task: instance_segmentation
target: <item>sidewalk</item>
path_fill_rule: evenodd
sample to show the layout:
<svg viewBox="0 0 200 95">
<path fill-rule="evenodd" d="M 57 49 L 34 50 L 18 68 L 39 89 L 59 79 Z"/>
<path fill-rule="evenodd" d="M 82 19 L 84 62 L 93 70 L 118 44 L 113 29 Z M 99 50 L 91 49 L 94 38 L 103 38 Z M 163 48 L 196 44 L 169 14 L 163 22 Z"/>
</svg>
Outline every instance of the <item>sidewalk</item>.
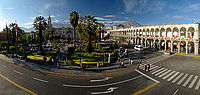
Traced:
<svg viewBox="0 0 200 95">
<path fill-rule="evenodd" d="M 20 66 L 24 66 L 30 68 L 36 69 L 38 70 L 50 72 L 57 73 L 65 74 L 80 75 L 92 75 L 105 74 L 118 72 L 127 70 L 132 69 L 137 67 L 137 63 L 139 62 L 135 62 L 138 60 L 133 60 L 135 61 L 133 65 L 132 66 L 128 64 L 128 58 L 123 58 L 120 60 L 124 60 L 125 65 L 124 68 L 119 68 L 119 62 L 114 63 L 110 66 L 104 67 L 98 67 L 100 68 L 92 67 L 93 68 L 88 67 L 86 72 L 83 72 L 81 67 L 79 66 L 73 66 L 69 64 L 67 65 L 61 65 L 60 68 L 57 68 L 56 65 L 46 64 L 41 64 L 32 62 L 28 62 L 20 59 L 18 58 L 13 58 L 9 56 L 6 56 L 2 54 L 0 54 L 0 59 L 1 59 L 18 64 Z"/>
</svg>

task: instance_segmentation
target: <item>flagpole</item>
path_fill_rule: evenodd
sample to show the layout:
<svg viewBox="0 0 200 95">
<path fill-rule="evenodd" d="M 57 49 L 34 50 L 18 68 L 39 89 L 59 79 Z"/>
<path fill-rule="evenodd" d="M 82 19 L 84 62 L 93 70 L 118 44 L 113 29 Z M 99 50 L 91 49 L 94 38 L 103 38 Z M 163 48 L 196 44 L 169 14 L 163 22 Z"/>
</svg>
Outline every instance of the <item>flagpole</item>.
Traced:
<svg viewBox="0 0 200 95">
<path fill-rule="evenodd" d="M 17 35 L 18 31 L 17 26 L 17 21 L 15 21 L 16 23 L 16 57 L 17 55 Z"/>
</svg>

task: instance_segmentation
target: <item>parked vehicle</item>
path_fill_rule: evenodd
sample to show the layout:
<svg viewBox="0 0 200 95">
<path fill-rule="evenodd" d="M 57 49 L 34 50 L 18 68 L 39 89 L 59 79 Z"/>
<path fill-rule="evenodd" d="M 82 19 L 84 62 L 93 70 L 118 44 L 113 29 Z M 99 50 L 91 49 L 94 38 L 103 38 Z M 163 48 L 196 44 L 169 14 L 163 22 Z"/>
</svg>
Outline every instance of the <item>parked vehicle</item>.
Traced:
<svg viewBox="0 0 200 95">
<path fill-rule="evenodd" d="M 134 49 L 139 51 L 143 51 L 143 46 L 141 45 L 135 45 Z"/>
</svg>

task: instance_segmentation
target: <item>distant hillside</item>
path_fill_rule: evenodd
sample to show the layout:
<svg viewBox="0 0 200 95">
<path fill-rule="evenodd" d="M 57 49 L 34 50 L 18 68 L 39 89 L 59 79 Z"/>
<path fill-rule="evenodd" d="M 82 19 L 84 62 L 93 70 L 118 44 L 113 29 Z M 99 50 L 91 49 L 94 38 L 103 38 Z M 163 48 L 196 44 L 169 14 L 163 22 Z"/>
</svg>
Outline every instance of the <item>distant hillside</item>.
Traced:
<svg viewBox="0 0 200 95">
<path fill-rule="evenodd" d="M 126 22 L 122 24 L 120 24 L 124 26 L 124 28 L 136 27 L 141 26 L 138 22 L 130 20 Z"/>
<path fill-rule="evenodd" d="M 31 28 L 19 27 L 26 32 L 36 31 L 35 30 L 33 27 Z"/>
</svg>

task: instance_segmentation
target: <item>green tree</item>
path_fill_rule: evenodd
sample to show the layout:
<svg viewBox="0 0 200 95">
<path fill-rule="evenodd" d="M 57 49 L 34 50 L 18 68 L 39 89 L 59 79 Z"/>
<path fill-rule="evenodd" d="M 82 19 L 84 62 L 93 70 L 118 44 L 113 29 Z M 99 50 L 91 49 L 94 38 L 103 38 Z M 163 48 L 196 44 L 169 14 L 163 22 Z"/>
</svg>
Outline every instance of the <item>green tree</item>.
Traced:
<svg viewBox="0 0 200 95">
<path fill-rule="evenodd" d="M 76 28 L 77 31 L 82 40 L 86 41 L 88 42 L 85 49 L 88 53 L 89 55 L 94 49 L 92 43 L 93 40 L 95 40 L 97 28 L 97 23 L 95 18 L 94 20 L 94 16 L 88 15 L 89 16 L 85 16 L 83 19 L 83 22 L 78 24 L 78 26 Z"/>
<path fill-rule="evenodd" d="M 43 43 L 42 31 L 43 31 L 47 28 L 47 24 L 45 19 L 43 18 L 45 17 L 38 16 L 40 17 L 36 17 L 33 24 L 36 31 L 37 30 L 39 32 L 38 35 L 39 45 L 39 49 L 40 53 L 43 53 L 42 43 Z"/>
<path fill-rule="evenodd" d="M 77 12 L 76 11 L 72 11 L 70 14 L 70 22 L 73 27 L 74 39 L 74 45 L 75 47 L 76 37 L 75 29 L 78 24 L 79 16 Z"/>
<path fill-rule="evenodd" d="M 98 33 L 99 34 L 98 38 L 100 39 L 98 39 L 100 43 L 101 41 L 101 35 L 104 31 L 104 24 L 102 23 L 98 23 L 97 21 L 97 28 L 96 33 Z"/>
<path fill-rule="evenodd" d="M 67 37 L 67 42 L 70 43 L 71 37 L 70 39 L 71 32 L 71 28 L 67 27 L 65 31 L 66 32 L 68 36 Z"/>
</svg>

